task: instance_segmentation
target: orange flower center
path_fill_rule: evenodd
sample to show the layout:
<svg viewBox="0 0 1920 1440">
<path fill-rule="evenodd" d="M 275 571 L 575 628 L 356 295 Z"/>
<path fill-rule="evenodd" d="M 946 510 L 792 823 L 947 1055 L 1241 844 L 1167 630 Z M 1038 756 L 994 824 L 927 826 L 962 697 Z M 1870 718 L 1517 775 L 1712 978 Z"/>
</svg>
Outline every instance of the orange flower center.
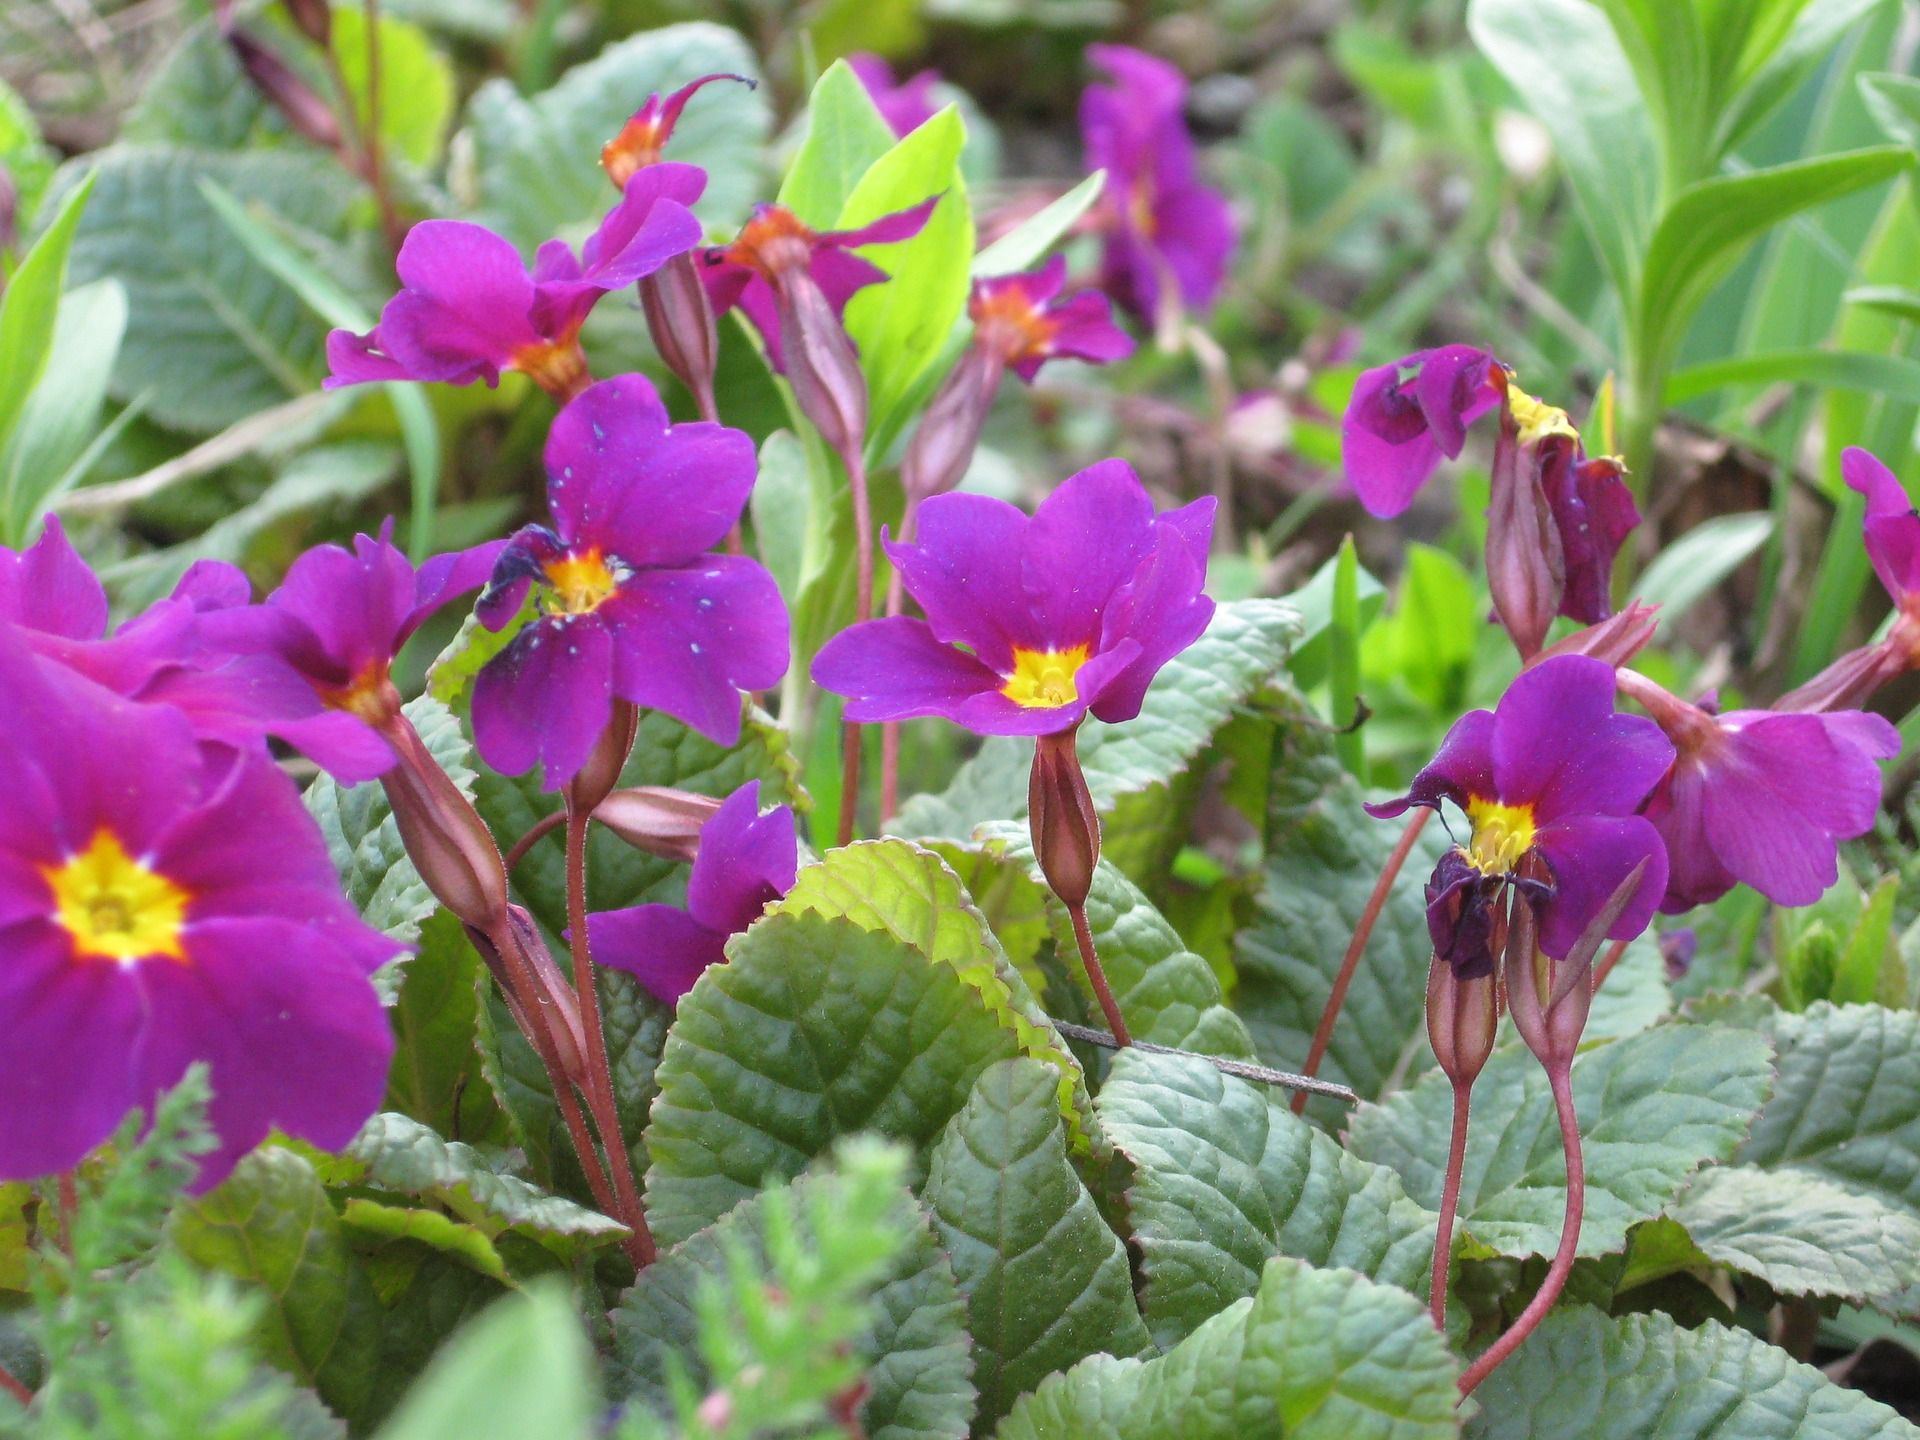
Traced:
<svg viewBox="0 0 1920 1440">
<path fill-rule="evenodd" d="M 577 553 L 571 552 L 546 564 L 544 570 L 551 593 L 549 608 L 554 613 L 573 615 L 590 613 L 617 592 L 619 575 L 607 562 L 598 547 Z"/>
<path fill-rule="evenodd" d="M 635 172 L 661 160 L 665 137 L 659 120 L 643 112 L 629 119 L 618 134 L 603 146 L 600 157 L 602 165 L 614 185 L 624 191 L 627 182 Z"/>
<path fill-rule="evenodd" d="M 89 845 L 62 864 L 41 869 L 54 897 L 56 921 L 71 934 L 78 957 L 127 963 L 152 956 L 187 961 L 182 938 L 189 892 L 130 855 L 110 829 L 100 828 Z"/>
<path fill-rule="evenodd" d="M 579 343 L 577 327 L 563 335 L 550 341 L 539 341 L 520 346 L 514 351 L 510 364 L 549 393 L 564 402 L 586 388 L 589 378 L 585 356 Z"/>
<path fill-rule="evenodd" d="M 978 293 L 969 307 L 980 339 L 1009 364 L 1022 359 L 1045 357 L 1051 353 L 1059 323 L 1029 301 L 1018 287 L 1009 285 Z"/>
<path fill-rule="evenodd" d="M 817 235 L 791 211 L 782 206 L 770 205 L 757 212 L 743 228 L 737 240 L 723 252 L 732 262 L 751 268 L 769 281 L 782 272 L 805 269 L 809 265 Z"/>
</svg>

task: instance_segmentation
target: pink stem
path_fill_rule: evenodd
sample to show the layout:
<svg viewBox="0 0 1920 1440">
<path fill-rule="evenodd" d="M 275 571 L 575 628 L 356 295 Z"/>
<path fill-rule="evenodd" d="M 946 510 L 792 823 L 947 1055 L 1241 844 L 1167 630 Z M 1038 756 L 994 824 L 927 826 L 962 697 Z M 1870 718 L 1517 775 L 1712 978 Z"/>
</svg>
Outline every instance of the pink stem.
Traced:
<svg viewBox="0 0 1920 1440">
<path fill-rule="evenodd" d="M 1471 1082 L 1454 1084 L 1452 1127 L 1442 1199 L 1437 1223 L 1429 1306 L 1435 1327 L 1444 1334 L 1452 1238 L 1457 1212 L 1468 1133 Z"/>
</svg>

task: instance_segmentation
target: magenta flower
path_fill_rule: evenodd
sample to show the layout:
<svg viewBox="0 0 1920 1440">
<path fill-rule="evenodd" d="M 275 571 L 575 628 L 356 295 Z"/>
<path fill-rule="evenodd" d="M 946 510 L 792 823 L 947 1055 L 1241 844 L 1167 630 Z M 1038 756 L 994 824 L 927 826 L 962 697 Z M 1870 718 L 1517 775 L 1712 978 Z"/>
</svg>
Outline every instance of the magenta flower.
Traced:
<svg viewBox="0 0 1920 1440">
<path fill-rule="evenodd" d="M 783 804 L 761 815 L 759 781 L 751 781 L 734 792 L 702 826 L 688 882 L 686 908 L 656 903 L 588 916 L 591 951 L 600 963 L 631 973 L 664 1003 L 675 1006 L 708 966 L 724 962 L 726 940 L 747 928 L 768 906 L 791 890 L 797 872 L 797 842 L 793 812 Z"/>
<path fill-rule="evenodd" d="M 1471 827 L 1469 840 L 1444 856 L 1429 888 L 1429 924 L 1436 953 L 1455 964 L 1462 979 L 1492 971 L 1490 946 L 1501 890 L 1516 887 L 1529 897 L 1539 921 L 1542 951 L 1563 958 L 1640 863 L 1647 865 L 1631 900 L 1606 934 L 1613 939 L 1629 939 L 1645 928 L 1667 887 L 1668 860 L 1658 832 L 1636 812 L 1673 763 L 1674 749 L 1653 721 L 1614 711 L 1615 671 L 1603 662 L 1579 656 L 1557 656 L 1521 672 L 1493 711 L 1470 711 L 1451 728 L 1434 760 L 1416 776 L 1405 798 L 1366 808 L 1378 818 L 1396 817 L 1415 804 L 1439 808 L 1444 799 L 1464 812 Z"/>
<path fill-rule="evenodd" d="M 510 775 L 544 763 L 546 788 L 557 789 L 580 769 L 610 719 L 615 698 L 665 711 L 721 744 L 732 744 L 739 732 L 742 691 L 769 688 L 782 679 L 788 660 L 787 615 L 769 572 L 750 558 L 705 553 L 729 532 L 747 499 L 758 469 L 753 441 L 740 431 L 705 422 L 674 425 L 649 381 L 637 374 L 596 383 L 562 409 L 549 434 L 545 456 L 554 527 L 526 526 L 507 542 L 477 609 L 484 625 L 499 631 L 519 610 L 530 588 L 538 586 L 543 610 L 480 672 L 471 704 L 476 743 L 490 766 Z"/>
<path fill-rule="evenodd" d="M 863 723 L 938 715 L 983 734 L 1036 735 L 1068 730 L 1089 713 L 1114 723 L 1136 716 L 1153 675 L 1206 629 L 1214 607 L 1202 590 L 1215 503 L 1210 497 L 1160 516 L 1134 472 L 1124 462 L 1109 459 L 1064 481 L 1030 519 L 1005 501 L 965 493 L 936 496 L 920 506 L 918 544 L 886 543 L 888 553 L 927 619 L 885 618 L 853 626 L 830 641 L 813 661 L 812 678 L 826 689 L 849 697 L 845 717 Z"/>
<path fill-rule="evenodd" d="M 1558 613 L 1586 625 L 1598 624 L 1613 615 L 1610 589 L 1613 563 L 1622 545 L 1641 519 L 1630 491 L 1623 480 L 1620 463 L 1611 457 L 1585 458 L 1575 446 L 1555 446 L 1540 465 L 1538 479 L 1560 551 Z"/>
<path fill-rule="evenodd" d="M 924 69 L 903 82 L 896 83 L 894 70 L 881 56 L 862 52 L 847 55 L 845 59 L 896 137 L 905 137 L 934 115 L 938 108 L 932 92 L 942 79 L 936 70 Z"/>
<path fill-rule="evenodd" d="M 1186 80 L 1174 66 L 1134 49 L 1116 45 L 1092 45 L 1087 53 L 1116 83 L 1087 85 L 1080 104 L 1080 123 L 1088 168 L 1107 170 L 1105 208 L 1107 224 L 1101 286 L 1144 325 L 1156 326 L 1168 308 L 1182 304 L 1200 311 L 1210 307 L 1221 291 L 1235 242 L 1235 228 L 1226 198 L 1198 178 L 1194 141 L 1184 121 Z"/>
<path fill-rule="evenodd" d="M 1060 356 L 1104 364 L 1126 358 L 1134 351 L 1134 340 L 1113 324 L 1109 299 L 1099 291 L 1085 290 L 1064 299 L 1058 298 L 1066 277 L 1065 258 L 1056 256 L 1037 272 L 976 280 L 969 303 L 969 314 L 975 325 L 976 343 L 997 355 L 1002 363 L 1030 383 L 1046 361 Z"/>
<path fill-rule="evenodd" d="M 554 395 L 569 398 L 588 381 L 578 333 L 601 295 L 633 284 L 699 244 L 703 229 L 689 208 L 705 190 L 706 174 L 696 166 L 662 163 L 637 171 L 578 257 L 559 239 L 541 245 L 531 277 L 510 242 L 480 225 L 452 220 L 424 220 L 409 232 L 395 263 L 403 288 L 383 309 L 378 325 L 364 336 L 337 329 L 328 336 L 329 388 L 372 381 L 406 380 L 496 384 L 502 370 L 519 370 Z"/>
<path fill-rule="evenodd" d="M 331 1150 L 345 1145 L 382 1100 L 393 1041 L 369 974 L 396 954 L 396 944 L 364 925 L 342 897 L 321 836 L 286 777 L 261 754 L 203 751 L 182 714 L 130 702 L 30 653 L 0 629 L 0 686 L 8 696 L 0 780 L 9 803 L 0 809 L 0 1029 L 7 1037 L 8 1063 L 0 1068 L 0 1178 L 24 1179 L 72 1168 L 135 1107 L 148 1107 L 196 1061 L 210 1065 L 217 1150 L 201 1163 L 198 1188 L 212 1186 L 275 1127 Z"/>
<path fill-rule="evenodd" d="M 602 147 L 600 162 L 614 185 L 624 191 L 634 172 L 661 163 L 663 152 L 690 98 L 706 85 L 719 80 L 733 80 L 755 89 L 757 83 L 748 77 L 729 73 L 715 73 L 700 77 L 665 97 L 655 93 L 630 117 L 619 133 Z"/>
<path fill-rule="evenodd" d="M 933 196 L 916 206 L 850 231 L 814 232 L 791 211 L 777 205 L 761 205 L 732 244 L 706 250 L 702 275 L 717 314 L 739 306 L 762 335 L 773 369 L 786 373 L 784 329 L 791 329 L 795 319 L 795 292 L 810 280 L 836 317 L 842 316 L 847 301 L 860 289 L 889 279 L 886 272 L 853 252 L 863 246 L 904 241 L 920 233 L 941 197 Z M 803 308 L 797 318 L 811 321 L 812 316 Z M 790 313 L 783 328 L 782 309 Z"/>
<path fill-rule="evenodd" d="M 1508 387 L 1508 369 L 1487 352 L 1462 344 L 1418 352 L 1362 373 L 1357 380 L 1342 426 L 1343 468 L 1363 506 L 1376 517 L 1390 518 L 1403 512 L 1443 458 L 1457 458 L 1464 447 L 1467 427 L 1502 404 Z"/>
</svg>

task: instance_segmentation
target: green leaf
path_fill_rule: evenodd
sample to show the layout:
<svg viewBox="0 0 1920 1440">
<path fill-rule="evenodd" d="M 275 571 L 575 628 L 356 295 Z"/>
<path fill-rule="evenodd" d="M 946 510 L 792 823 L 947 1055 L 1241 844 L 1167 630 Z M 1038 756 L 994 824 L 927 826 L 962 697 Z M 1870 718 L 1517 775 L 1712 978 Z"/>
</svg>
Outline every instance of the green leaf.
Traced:
<svg viewBox="0 0 1920 1440">
<path fill-rule="evenodd" d="M 419 26 L 385 13 L 378 18 L 378 56 L 380 83 L 380 136 L 389 156 L 420 167 L 431 165 L 441 154 L 456 98 L 453 66 Z M 371 90 L 366 12 L 344 4 L 333 10 L 331 41 L 361 134 L 370 128 Z"/>
<path fill-rule="evenodd" d="M 9 277 L 0 296 L 0 446 L 8 441 L 43 373 L 55 343 L 56 323 L 76 234 L 95 182 L 90 175 L 66 195 L 56 216 Z"/>
<path fill-rule="evenodd" d="M 1701 1172 L 1669 1212 L 1709 1260 L 1763 1280 L 1782 1295 L 1842 1297 L 1856 1304 L 1893 1302 L 1920 1285 L 1920 1217 L 1805 1172 L 1738 1165 L 1711 1167 Z"/>
<path fill-rule="evenodd" d="M 1716 1026 L 1668 1025 L 1588 1049 L 1577 1058 L 1571 1074 L 1586 1163 L 1586 1207 L 1578 1254 L 1603 1255 L 1624 1249 L 1628 1227 L 1662 1213 L 1701 1164 L 1728 1160 L 1767 1093 L 1771 1072 L 1767 1040 L 1756 1032 Z M 1524 1046 L 1499 1046 L 1474 1085 L 1472 1117 L 1459 1201 L 1460 1224 L 1475 1242 L 1501 1255 L 1550 1255 L 1557 1248 L 1566 1198 L 1564 1159 L 1544 1070 Z M 1396 1171 L 1414 1200 L 1438 1209 L 1452 1112 L 1452 1084 L 1436 1071 L 1410 1089 L 1355 1113 L 1348 1134 L 1352 1154 Z"/>
<path fill-rule="evenodd" d="M 986 1070 L 934 1149 L 923 1196 L 967 1301 L 968 1326 L 976 1347 L 974 1378 L 981 1399 L 973 1426 L 983 1431 L 1044 1377 L 1096 1352 L 1133 1356 L 1149 1349 L 1148 1333 L 1135 1306 L 1127 1253 L 1068 1162 L 1056 1097 L 1058 1071 L 1040 1062 L 1020 1058 Z"/>
<path fill-rule="evenodd" d="M 401 970 L 396 998 L 389 1012 L 396 1041 L 385 1104 L 436 1131 L 482 1142 L 496 1138 L 500 1117 L 491 1089 L 481 1072 L 477 1030 L 481 987 L 491 983 L 486 967 L 456 918 L 440 909 L 422 924 L 419 949 Z"/>
<path fill-rule="evenodd" d="M 1786 383 L 1826 389 L 1838 389 L 1920 403 L 1920 362 L 1901 356 L 1821 349 L 1804 349 L 1738 356 L 1704 362 L 1674 372 L 1668 379 L 1665 392 L 1668 405 L 1680 405 L 1727 387 Z M 1920 297 L 1894 287 L 1876 287 L 1848 292 L 1847 303 L 1878 305 L 1906 318 L 1920 318 Z M 1914 314 L 1906 317 L 1904 307 L 1912 305 Z"/>
<path fill-rule="evenodd" d="M 815 229 L 833 229 L 860 181 L 874 163 L 895 146 L 897 140 L 856 75 L 843 60 L 837 60 L 820 76 L 808 100 L 806 135 L 779 190 L 777 201 Z"/>
<path fill-rule="evenodd" d="M 1286 1257 L 1269 1261 L 1256 1294 L 1225 1309 L 1166 1355 L 1145 1362 L 1096 1357 L 1048 1380 L 1019 1402 L 996 1434 L 999 1440 L 1154 1440 L 1175 1434 L 1186 1440 L 1238 1440 L 1255 1435 L 1280 1440 L 1438 1440 L 1456 1435 L 1457 1365 L 1421 1304 L 1408 1294 L 1343 1271 L 1318 1271 Z"/>
<path fill-rule="evenodd" d="M 1106 179 L 1106 171 L 1098 169 L 1061 196 L 976 253 L 971 267 L 974 278 L 994 277 L 1021 272 L 1035 267 L 1101 197 Z"/>
<path fill-rule="evenodd" d="M 5 166 L 15 185 L 18 197 L 18 223 L 23 231 L 31 230 L 40 198 L 52 176 L 55 166 L 53 154 L 44 143 L 39 126 L 31 110 L 15 89 L 0 80 L 0 165 Z"/>
<path fill-rule="evenodd" d="M 1773 530 L 1774 518 L 1769 511 L 1714 516 L 1670 543 L 1644 572 L 1635 588 L 1641 601 L 1662 607 L 1657 621 L 1664 631 L 1764 545 Z"/>
<path fill-rule="evenodd" d="M 1633 941 L 1593 997 L 1587 1024 L 1581 1035 L 1583 1045 L 1646 1031 L 1673 1013 L 1674 1005 L 1672 991 L 1658 943 L 1651 933 L 1645 933 Z"/>
<path fill-rule="evenodd" d="M 686 23 L 636 33 L 603 49 L 594 59 L 567 71 L 552 87 L 526 99 L 503 77 L 484 82 L 469 102 L 464 136 L 472 146 L 475 217 L 495 227 L 527 252 L 557 233 L 578 241 L 618 199 L 593 158 L 652 92 L 664 95 L 704 73 L 759 75 L 752 51 L 737 32 L 715 24 Z M 676 127 L 667 159 L 704 166 L 710 183 L 696 211 L 711 229 L 722 231 L 738 224 L 761 193 L 761 155 L 771 123 L 766 91 L 719 83 L 693 96 Z"/>
<path fill-rule="evenodd" d="M 1325 681 L 1330 662 L 1334 580 L 1339 561 L 1337 554 L 1325 561 L 1308 582 L 1282 598 L 1299 612 L 1301 630 L 1288 665 L 1299 688 L 1310 689 Z M 1386 587 L 1362 565 L 1357 574 L 1357 592 L 1362 629 L 1373 625 L 1386 599 Z"/>
<path fill-rule="evenodd" d="M 113 394 L 124 401 L 144 394 L 151 419 L 192 433 L 212 431 L 314 389 L 323 371 L 324 330 L 295 293 L 230 235 L 200 188 L 209 178 L 247 205 L 257 205 L 301 230 L 332 238 L 343 237 L 356 196 L 351 180 L 329 161 L 293 152 L 222 154 L 116 146 L 85 158 L 96 188 L 73 245 L 72 270 L 77 283 L 111 276 L 127 287 L 128 327 L 114 373 Z"/>
<path fill-rule="evenodd" d="M 1410 1200 L 1391 1171 L 1355 1158 L 1289 1108 L 1289 1095 L 1228 1076 L 1201 1060 L 1129 1051 L 1118 1054 L 1095 1105 L 1105 1132 L 1133 1164 L 1125 1208 L 1141 1258 L 1143 1297 L 1155 1341 L 1165 1347 L 1185 1338 L 1225 1305 L 1255 1291 L 1266 1259 L 1279 1253 L 1322 1266 L 1340 1266 L 1407 1290 L 1419 1289 L 1431 1266 L 1436 1215 Z"/>
<path fill-rule="evenodd" d="M 1465 1430 L 1471 1440 L 1529 1440 L 1564 1432 L 1575 1415 L 1581 1440 L 1914 1440 L 1920 1431 L 1858 1391 L 1844 1388 L 1749 1333 L 1710 1322 L 1684 1330 L 1663 1313 L 1610 1316 L 1581 1306 L 1549 1315 L 1539 1329 L 1474 1392 L 1479 1409 Z"/>
<path fill-rule="evenodd" d="M 1750 45 L 1736 76 L 1739 92 L 1730 96 L 1718 118 L 1713 154 L 1726 154 L 1832 55 L 1840 42 L 1874 11 L 1885 7 L 1883 0 L 1778 0 L 1772 9 L 1790 16 L 1790 23 L 1776 45 Z M 1722 14 L 1738 15 L 1742 6 L 1722 6 Z"/>
<path fill-rule="evenodd" d="M 1920 79 L 1904 74 L 1884 72 L 1859 75 L 1857 82 L 1862 98 L 1875 121 L 1886 133 L 1888 137 L 1913 149 L 1920 149 Z"/>
<path fill-rule="evenodd" d="M 874 1320 L 854 1348 L 867 1366 L 868 1394 L 859 1409 L 864 1433 L 876 1440 L 930 1440 L 965 1437 L 973 1404 L 965 1305 L 950 1266 L 923 1216 L 914 1211 L 910 1239 L 871 1292 Z M 680 1242 L 640 1275 L 613 1314 L 614 1345 L 609 1375 L 615 1389 L 671 1416 L 669 1377 L 676 1360 L 699 1388 L 710 1379 L 698 1347 L 698 1297 L 703 1287 L 724 1284 L 731 1271 L 728 1251 L 742 1242 L 753 1262 L 764 1266 L 767 1243 L 767 1203 L 756 1194 L 710 1226 Z M 802 1217 L 817 1207 L 831 1207 L 846 1182 L 840 1175 L 806 1175 L 794 1181 L 790 1192 Z M 911 1209 L 910 1197 L 900 1194 L 900 1208 Z M 809 1228 L 802 1218 L 799 1227 L 804 1239 Z"/>
<path fill-rule="evenodd" d="M 344 1204 L 340 1221 L 363 1238 L 381 1243 L 406 1242 L 421 1244 L 503 1284 L 510 1283 L 506 1265 L 485 1230 L 454 1220 L 436 1210 L 397 1207 L 359 1197 L 348 1197 Z"/>
<path fill-rule="evenodd" d="M 657 1072 L 659 1090 L 648 1131 L 647 1209 L 657 1238 L 671 1245 L 711 1223 L 772 1176 L 795 1176 L 840 1136 L 868 1129 L 924 1148 L 964 1104 L 974 1082 L 986 1066 L 1019 1052 L 1019 1041 L 956 970 L 883 932 L 809 913 L 766 917 L 728 944 L 730 963 L 710 968 L 681 1002 Z"/>
<path fill-rule="evenodd" d="M 360 1415 L 370 1396 L 378 1354 L 380 1319 L 378 1302 L 351 1249 L 320 1180 L 307 1160 L 290 1150 L 266 1146 L 243 1159 L 225 1182 L 205 1195 L 181 1199 L 167 1230 L 172 1243 L 197 1264 L 235 1277 L 266 1298 L 255 1336 L 263 1357 L 316 1389 L 333 1409 L 350 1419 Z"/>
<path fill-rule="evenodd" d="M 1406 567 L 1393 613 L 1368 627 L 1356 614 L 1356 627 L 1361 631 L 1360 660 L 1364 686 L 1402 684 L 1434 711 L 1460 708 L 1485 606 L 1469 572 L 1446 551 L 1415 542 L 1406 546 Z"/>
<path fill-rule="evenodd" d="M 555 1284 L 532 1287 L 524 1294 L 504 1298 L 462 1331 L 444 1348 L 379 1433 L 379 1440 L 540 1440 L 585 1440 L 592 1435 L 599 1409 L 588 1343 L 565 1286 Z"/>
<path fill-rule="evenodd" d="M 1888 875 L 1875 885 L 1841 955 L 1831 988 L 1826 997 L 1838 1004 L 1872 1002 L 1880 992 L 1882 974 L 1892 941 L 1892 929 L 1901 882 L 1897 875 Z"/>
</svg>

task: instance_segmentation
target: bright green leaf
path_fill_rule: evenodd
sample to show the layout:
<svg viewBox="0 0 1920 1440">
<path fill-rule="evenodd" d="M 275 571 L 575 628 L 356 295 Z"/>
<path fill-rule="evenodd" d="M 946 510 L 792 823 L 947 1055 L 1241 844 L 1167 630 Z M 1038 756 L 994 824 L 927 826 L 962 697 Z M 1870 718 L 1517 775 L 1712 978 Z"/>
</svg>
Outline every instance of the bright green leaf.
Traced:
<svg viewBox="0 0 1920 1440">
<path fill-rule="evenodd" d="M 1106 171 L 1098 169 L 1064 194 L 979 251 L 971 264 L 974 278 L 992 277 L 1016 273 L 1034 268 L 1100 198 L 1106 179 Z"/>
<path fill-rule="evenodd" d="M 1668 544 L 1641 576 L 1635 589 L 1639 600 L 1662 607 L 1657 621 L 1664 631 L 1757 551 L 1773 532 L 1774 518 L 1768 511 L 1713 516 Z"/>
<path fill-rule="evenodd" d="M 380 138 L 391 156 L 420 167 L 431 165 L 440 155 L 453 111 L 455 92 L 454 67 L 419 26 L 385 13 L 378 20 L 378 58 L 380 85 Z M 332 18 L 332 45 L 362 134 L 370 128 L 370 62 L 366 12 L 349 5 L 335 6 Z"/>
<path fill-rule="evenodd" d="M 55 342 L 56 323 L 75 239 L 97 177 L 89 176 L 64 196 L 59 212 L 7 280 L 4 291 L 0 291 L 0 446 L 8 441 L 46 367 Z"/>
<path fill-rule="evenodd" d="M 837 59 L 819 78 L 808 101 L 806 134 L 778 193 L 778 202 L 815 229 L 833 229 L 860 181 L 877 160 L 895 146 L 896 139 L 857 76 L 845 62 Z"/>
</svg>

